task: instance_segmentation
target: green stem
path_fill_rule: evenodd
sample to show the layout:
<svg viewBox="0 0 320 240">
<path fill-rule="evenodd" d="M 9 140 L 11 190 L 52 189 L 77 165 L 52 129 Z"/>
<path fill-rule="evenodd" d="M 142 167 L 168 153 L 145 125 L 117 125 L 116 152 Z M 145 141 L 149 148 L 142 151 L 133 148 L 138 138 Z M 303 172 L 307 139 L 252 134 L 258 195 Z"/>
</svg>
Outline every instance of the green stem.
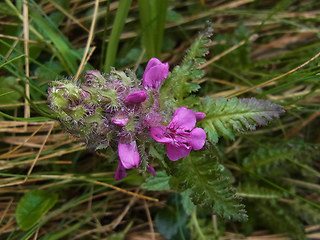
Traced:
<svg viewBox="0 0 320 240">
<path fill-rule="evenodd" d="M 195 228 L 199 235 L 199 239 L 203 240 L 207 240 L 206 239 L 201 229 L 197 220 L 196 209 L 192 212 L 192 214 L 191 215 L 193 223 L 195 227 Z"/>
</svg>

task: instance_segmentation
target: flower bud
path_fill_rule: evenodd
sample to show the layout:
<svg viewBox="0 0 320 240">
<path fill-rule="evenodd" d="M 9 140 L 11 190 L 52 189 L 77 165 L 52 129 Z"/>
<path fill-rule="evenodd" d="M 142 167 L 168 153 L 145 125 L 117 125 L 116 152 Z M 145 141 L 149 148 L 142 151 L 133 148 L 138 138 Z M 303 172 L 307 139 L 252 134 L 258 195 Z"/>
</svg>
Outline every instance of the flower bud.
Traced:
<svg viewBox="0 0 320 240">
<path fill-rule="evenodd" d="M 82 106 L 78 106 L 71 108 L 69 114 L 74 120 L 78 121 L 82 119 L 85 115 L 86 113 L 86 109 Z"/>
<path fill-rule="evenodd" d="M 117 114 L 113 116 L 112 121 L 115 124 L 121 126 L 125 126 L 129 121 L 129 116 L 124 113 L 117 113 Z"/>
<path fill-rule="evenodd" d="M 125 98 L 125 102 L 132 103 L 139 103 L 144 102 L 147 98 L 147 94 L 143 91 L 137 91 L 135 92 L 134 92 L 130 94 Z"/>
<path fill-rule="evenodd" d="M 65 98 L 61 92 L 64 92 L 62 91 L 52 91 L 50 95 L 49 96 L 50 102 L 51 100 L 51 106 L 52 104 L 53 108 L 62 109 L 68 107 L 69 103 L 69 100 Z"/>
<path fill-rule="evenodd" d="M 98 70 L 88 70 L 86 73 L 85 78 L 86 76 L 86 84 L 91 85 L 97 83 L 102 85 L 106 83 L 106 80 Z"/>
<path fill-rule="evenodd" d="M 120 71 L 115 71 L 113 72 L 119 76 L 121 81 L 124 86 L 130 86 L 132 81 L 131 80 L 125 73 L 126 72 Z"/>
<path fill-rule="evenodd" d="M 81 91 L 79 87 L 76 85 L 70 82 L 71 83 L 65 83 L 63 86 L 64 91 L 69 99 L 72 100 L 76 100 L 80 99 L 80 91 Z"/>
</svg>

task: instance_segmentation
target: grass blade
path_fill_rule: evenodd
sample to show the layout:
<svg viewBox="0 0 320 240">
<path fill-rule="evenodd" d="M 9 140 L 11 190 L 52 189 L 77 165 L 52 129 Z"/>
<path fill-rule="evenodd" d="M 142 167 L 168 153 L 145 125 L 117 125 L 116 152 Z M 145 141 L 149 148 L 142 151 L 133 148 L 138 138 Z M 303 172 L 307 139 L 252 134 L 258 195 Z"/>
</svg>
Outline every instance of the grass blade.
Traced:
<svg viewBox="0 0 320 240">
<path fill-rule="evenodd" d="M 76 73 L 78 66 L 77 60 L 81 60 L 81 55 L 76 52 L 71 44 L 65 36 L 61 32 L 58 28 L 42 11 L 36 3 L 30 1 L 29 5 L 30 12 L 30 16 L 35 24 L 41 29 L 45 29 L 44 33 L 45 33 L 49 41 L 53 42 L 54 46 L 58 49 L 57 54 L 58 57 L 66 68 L 69 73 L 74 74 Z"/>
<path fill-rule="evenodd" d="M 151 0 L 153 1 L 145 0 L 139 0 L 139 8 L 140 20 L 142 28 L 143 42 L 146 52 L 147 58 L 160 57 L 161 50 L 162 46 L 163 36 L 167 10 L 168 2 L 167 0 L 159 1 Z"/>
<path fill-rule="evenodd" d="M 119 41 L 120 37 L 120 35 L 125 24 L 125 21 L 127 17 L 131 4 L 132 0 L 119 0 L 119 5 L 113 25 L 109 43 L 107 49 L 105 65 L 104 69 L 105 73 L 110 71 L 110 67 L 114 65 L 118 48 Z"/>
</svg>

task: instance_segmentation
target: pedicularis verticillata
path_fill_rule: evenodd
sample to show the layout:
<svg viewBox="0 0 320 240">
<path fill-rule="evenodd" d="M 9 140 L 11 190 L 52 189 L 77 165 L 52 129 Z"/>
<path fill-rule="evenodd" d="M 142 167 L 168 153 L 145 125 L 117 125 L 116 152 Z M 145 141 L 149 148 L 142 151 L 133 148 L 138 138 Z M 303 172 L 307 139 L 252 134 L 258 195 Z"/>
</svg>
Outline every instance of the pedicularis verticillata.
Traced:
<svg viewBox="0 0 320 240">
<path fill-rule="evenodd" d="M 88 148 L 94 150 L 103 150 L 109 147 L 118 151 L 119 161 L 115 176 L 116 181 L 126 177 L 126 169 L 137 168 L 148 170 L 155 176 L 155 170 L 149 165 L 150 161 L 156 159 L 164 169 L 161 173 L 163 177 L 158 181 L 167 181 L 167 184 L 159 184 L 159 186 L 167 186 L 179 192 L 186 192 L 183 196 L 191 199 L 194 204 L 211 209 L 215 213 L 229 219 L 243 220 L 247 217 L 243 206 L 236 195 L 224 167 L 218 160 L 219 156 L 213 146 L 218 143 L 220 136 L 234 140 L 236 133 L 248 130 L 254 130 L 256 126 L 266 125 L 273 119 L 278 117 L 284 111 L 283 107 L 268 100 L 260 100 L 253 98 L 243 99 L 233 98 L 227 99 L 223 98 L 213 99 L 209 97 L 201 98 L 193 93 L 198 91 L 200 87 L 197 80 L 202 78 L 204 72 L 198 67 L 206 61 L 204 57 L 208 52 L 207 48 L 210 44 L 212 33 L 212 28 L 209 23 L 207 30 L 200 34 L 191 46 L 181 64 L 176 66 L 169 73 L 169 65 L 155 58 L 149 59 L 141 82 L 131 70 L 121 71 L 112 70 L 108 74 L 93 70 L 87 71 L 83 79 L 76 82 L 68 80 L 53 81 L 48 91 L 48 96 L 51 108 L 56 114 L 63 127 L 70 133 L 85 142 Z M 179 159 L 176 164 L 171 163 Z M 165 147 L 167 158 L 165 157 Z"/>
<path fill-rule="evenodd" d="M 138 168 L 141 162 L 138 146 L 154 140 L 166 144 L 168 158 L 174 161 L 188 155 L 192 149 L 197 150 L 201 149 L 205 144 L 206 134 L 202 128 L 195 128 L 196 119 L 201 120 L 206 114 L 181 107 L 176 110 L 172 120 L 167 127 L 162 126 L 170 116 L 164 116 L 161 112 L 161 108 L 158 98 L 162 83 L 169 74 L 169 63 L 164 63 L 153 57 L 147 64 L 143 77 L 142 86 L 131 71 L 123 72 L 112 70 L 110 74 L 103 74 L 96 70 L 87 71 L 84 83 L 73 83 L 67 80 L 53 82 L 49 92 L 49 97 L 51 109 L 58 113 L 59 119 L 69 132 L 82 140 L 92 149 L 98 149 L 117 144 L 120 161 L 115 176 L 116 181 L 126 176 L 125 169 Z M 154 168 L 146 164 L 146 168 L 155 174 Z M 145 152 L 140 154 L 147 155 Z"/>
</svg>

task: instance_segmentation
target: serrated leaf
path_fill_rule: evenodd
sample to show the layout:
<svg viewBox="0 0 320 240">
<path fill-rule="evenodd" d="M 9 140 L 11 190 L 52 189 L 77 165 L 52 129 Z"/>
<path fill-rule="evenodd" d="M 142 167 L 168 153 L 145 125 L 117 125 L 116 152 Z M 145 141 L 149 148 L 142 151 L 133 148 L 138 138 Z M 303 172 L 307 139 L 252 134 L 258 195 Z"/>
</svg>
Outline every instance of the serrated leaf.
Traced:
<svg viewBox="0 0 320 240">
<path fill-rule="evenodd" d="M 283 107 L 268 100 L 257 99 L 253 98 L 242 98 L 244 99 L 233 98 L 229 99 L 221 98 L 214 100 L 208 96 L 200 106 L 200 111 L 205 113 L 206 116 L 200 123 L 207 133 L 210 141 L 217 143 L 220 136 L 222 136 L 233 140 L 235 136 L 235 132 L 241 132 L 247 130 L 254 130 L 258 126 L 262 126 L 266 125 L 275 118 L 277 118 L 284 112 Z"/>
<path fill-rule="evenodd" d="M 187 214 L 189 215 L 194 211 L 195 207 L 195 206 L 191 200 L 190 195 L 191 193 L 191 189 L 187 189 L 187 190 L 181 193 L 181 198 L 182 196 L 181 202 L 184 209 Z"/>
<path fill-rule="evenodd" d="M 175 170 L 172 171 L 173 175 L 169 182 L 171 188 L 181 192 L 188 190 L 190 190 L 190 197 L 193 203 L 202 207 L 210 209 L 217 214 L 227 219 L 239 220 L 239 221 L 247 219 L 246 211 L 244 209 L 244 205 L 240 204 L 240 200 L 235 193 L 235 189 L 231 185 L 230 179 L 225 174 L 224 167 L 213 157 L 203 153 L 193 153 L 181 161 Z"/>
<path fill-rule="evenodd" d="M 190 93 L 197 91 L 200 87 L 199 84 L 194 82 L 194 80 L 199 79 L 203 76 L 204 71 L 197 67 L 205 62 L 204 56 L 208 53 L 208 44 L 210 44 L 213 28 L 209 25 L 205 31 L 199 35 L 190 47 L 185 56 L 182 64 L 175 67 L 164 82 L 163 86 L 161 88 L 161 92 L 160 96 L 171 96 L 177 100 L 177 105 L 181 106 L 184 104 L 183 99 L 190 95 Z"/>
<path fill-rule="evenodd" d="M 304 163 L 310 163 L 315 157 L 319 156 L 319 149 L 316 147 L 304 142 L 294 141 L 288 141 L 290 142 L 281 143 L 267 146 L 269 148 L 260 147 L 254 151 L 251 151 L 249 155 L 243 159 L 243 163 L 242 164 L 245 169 L 259 173 L 261 175 L 272 174 L 276 174 L 279 167 L 287 161 L 294 161 L 299 162 L 300 166 Z"/>
<path fill-rule="evenodd" d="M 58 194 L 49 193 L 43 190 L 35 189 L 37 190 L 32 190 L 25 194 L 21 199 L 18 204 L 16 212 L 16 219 L 19 226 L 22 230 L 28 230 L 38 222 L 40 218 L 48 212 L 55 204 L 58 198 Z"/>
<path fill-rule="evenodd" d="M 144 189 L 151 191 L 161 191 L 170 190 L 169 181 L 170 177 L 167 175 L 165 171 L 157 171 L 156 173 L 156 177 L 151 176 L 147 178 L 145 183 L 143 183 L 141 187 Z"/>
<path fill-rule="evenodd" d="M 279 191 L 261 186 L 262 185 L 257 185 L 253 183 L 250 182 L 250 184 L 247 184 L 243 186 L 240 186 L 237 190 L 237 195 L 242 197 L 245 198 L 265 199 L 277 199 L 281 197 L 283 197 L 283 193 L 282 193 Z"/>
</svg>

